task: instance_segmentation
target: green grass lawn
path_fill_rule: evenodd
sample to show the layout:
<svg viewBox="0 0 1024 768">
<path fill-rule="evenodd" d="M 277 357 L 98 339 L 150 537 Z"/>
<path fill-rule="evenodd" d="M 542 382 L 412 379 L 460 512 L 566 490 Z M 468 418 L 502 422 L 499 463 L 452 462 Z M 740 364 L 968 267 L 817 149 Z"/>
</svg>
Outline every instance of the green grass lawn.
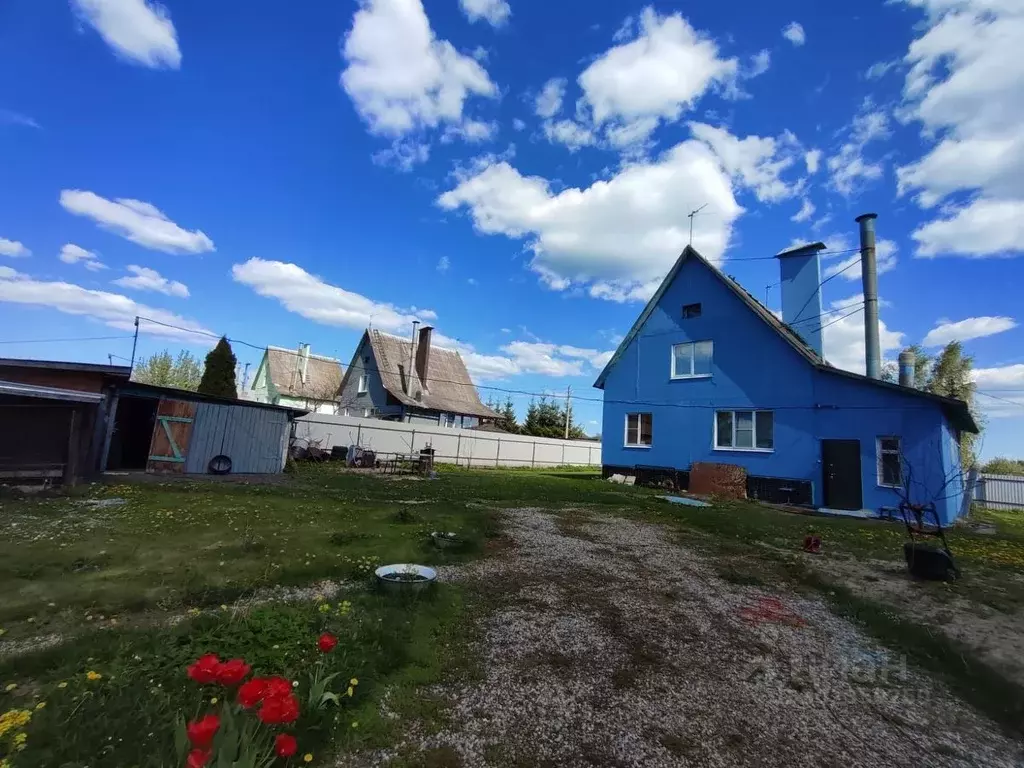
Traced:
<svg viewBox="0 0 1024 768">
<path fill-rule="evenodd" d="M 428 723 L 443 716 L 421 686 L 458 673 L 472 673 L 472 661 L 465 652 L 478 608 L 461 588 L 446 583 L 421 599 L 398 599 L 370 590 L 372 568 L 385 562 L 456 563 L 487 554 L 487 541 L 500 534 L 499 510 L 506 507 L 532 506 L 634 517 L 669 524 L 688 546 L 752 558 L 767 565 L 756 573 L 735 578 L 792 579 L 785 555 L 797 551 L 806 533 L 821 534 L 829 556 L 899 561 L 904 533 L 902 525 L 796 515 L 748 503 L 722 502 L 708 508 L 681 507 L 661 501 L 659 491 L 606 484 L 590 473 L 568 469 L 543 471 L 443 470 L 437 480 L 386 479 L 343 473 L 328 465 L 302 467 L 297 474 L 271 486 L 189 481 L 87 487 L 49 498 L 0 498 L 0 516 L 6 534 L 0 542 L 0 711 L 31 711 L 24 751 L 13 751 L 10 766 L 173 766 L 174 717 L 180 712 L 188 717 L 224 704 L 217 688 L 203 691 L 185 677 L 184 666 L 205 652 L 247 659 L 256 674 L 280 674 L 297 681 L 302 694 L 311 665 L 321 662 L 336 673 L 341 706 L 306 710 L 295 733 L 314 766 L 347 749 L 387 746 L 396 740 L 406 715 Z M 956 529 L 950 543 L 970 577 L 995 579 L 1018 570 L 1024 559 L 1024 526 L 1015 514 L 980 512 L 976 517 L 998 525 L 998 537 Z M 317 602 L 309 589 L 303 601 L 246 603 L 271 587 L 308 587 L 323 580 L 348 583 L 337 596 Z M 468 542 L 464 551 L 437 550 L 428 541 L 431 530 L 459 531 Z M 339 636 L 339 647 L 327 657 L 316 651 L 316 636 L 325 629 Z M 385 690 L 397 718 L 381 717 L 379 703 Z M 13 731 L 0 734 L 0 759 L 13 748 Z M 345 695 L 349 678 L 359 679 L 351 697 Z M 905 642 L 905 632 L 888 640 Z"/>
</svg>

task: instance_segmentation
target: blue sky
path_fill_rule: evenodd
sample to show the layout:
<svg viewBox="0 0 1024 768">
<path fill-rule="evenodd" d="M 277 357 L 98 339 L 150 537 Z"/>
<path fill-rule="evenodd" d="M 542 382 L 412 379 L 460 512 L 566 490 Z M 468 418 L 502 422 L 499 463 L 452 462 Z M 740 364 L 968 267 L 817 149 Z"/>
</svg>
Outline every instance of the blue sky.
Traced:
<svg viewBox="0 0 1024 768">
<path fill-rule="evenodd" d="M 834 364 L 863 372 L 863 318 L 853 219 L 865 210 L 879 212 L 883 347 L 888 360 L 908 343 L 962 339 L 977 363 L 981 403 L 989 419 L 983 454 L 1024 455 L 1024 330 L 1020 326 L 1024 239 L 1024 64 L 1016 49 L 1024 35 L 1024 12 L 1018 0 L 897 0 L 840 6 L 810 0 L 665 4 L 491 0 L 377 0 L 293 3 L 114 0 L 6 0 L 0 10 L 0 170 L 0 355 L 94 361 L 129 356 L 134 315 L 254 343 L 294 347 L 300 342 L 347 362 L 366 324 L 405 335 L 416 317 L 436 325 L 441 342 L 459 347 L 479 385 L 529 392 L 575 392 L 580 422 L 592 433 L 600 428 L 595 376 L 688 239 L 688 212 L 706 204 L 694 222 L 694 245 L 761 299 L 779 276 L 773 254 L 797 241 L 826 241 L 825 275 L 849 267 L 826 285 L 826 355 Z M 143 322 L 139 354 L 182 347 L 205 353 L 206 337 Z M 239 359 L 257 364 L 259 351 L 236 344 Z M 767 292 L 769 307 L 780 305 L 777 286 Z"/>
</svg>

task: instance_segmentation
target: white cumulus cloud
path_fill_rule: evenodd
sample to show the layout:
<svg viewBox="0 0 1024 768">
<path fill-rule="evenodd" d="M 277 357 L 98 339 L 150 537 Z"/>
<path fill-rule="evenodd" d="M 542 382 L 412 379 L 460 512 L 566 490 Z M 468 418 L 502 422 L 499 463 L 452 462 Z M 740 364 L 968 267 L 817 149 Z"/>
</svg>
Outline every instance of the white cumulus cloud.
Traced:
<svg viewBox="0 0 1024 768">
<path fill-rule="evenodd" d="M 1020 42 L 1024 37 L 1024 4 L 1014 0 L 905 0 L 908 4 L 923 9 L 927 18 L 907 50 L 902 112 L 904 119 L 919 122 L 924 140 L 932 145 L 922 157 L 897 169 L 900 194 L 912 194 L 921 207 L 928 210 L 946 201 L 936 217 L 913 232 L 920 256 L 956 255 L 978 258 L 1024 253 L 1021 218 L 1024 207 L 1024 58 L 1020 54 Z"/>
<path fill-rule="evenodd" d="M 398 136 L 443 125 L 459 126 L 464 122 L 464 104 L 472 96 L 495 98 L 498 94 L 497 88 L 479 62 L 471 56 L 459 53 L 449 41 L 436 39 L 420 0 L 362 0 L 344 42 L 343 55 L 347 65 L 341 75 L 341 84 L 372 132 L 392 136 Z"/>
<path fill-rule="evenodd" d="M 791 217 L 791 221 L 800 223 L 808 220 L 814 215 L 816 208 L 812 202 L 809 199 L 805 198 L 799 211 Z"/>
<path fill-rule="evenodd" d="M 181 63 L 181 55 L 178 44 L 176 31 L 166 8 L 161 3 L 144 0 L 71 0 L 72 7 L 83 21 L 94 28 L 108 45 L 122 58 L 148 67 L 178 69 Z"/>
<path fill-rule="evenodd" d="M 688 228 L 684 213 L 707 203 L 708 214 L 694 230 L 694 246 L 709 259 L 720 261 L 729 242 L 733 223 L 743 210 L 735 200 L 729 175 L 707 143 L 689 139 L 664 152 L 659 158 L 625 166 L 608 180 L 599 180 L 584 188 L 554 189 L 548 180 L 537 176 L 524 176 L 507 162 L 488 162 L 461 177 L 457 185 L 437 198 L 443 210 L 467 210 L 478 232 L 525 240 L 532 255 L 530 266 L 548 286 L 561 291 L 575 282 L 592 284 L 597 294 L 643 292 L 643 287 L 662 278 L 688 241 Z"/>
<path fill-rule="evenodd" d="M 858 252 L 828 265 L 823 272 L 823 278 L 830 278 L 837 275 L 849 281 L 860 281 L 862 277 L 861 257 Z M 876 271 L 879 276 L 895 269 L 898 261 L 897 256 L 898 246 L 896 242 L 888 239 L 881 239 L 876 242 Z M 833 236 L 828 240 L 829 250 L 847 250 L 849 241 L 843 236 Z"/>
<path fill-rule="evenodd" d="M 511 14 L 511 8 L 507 0 L 459 0 L 461 8 L 471 23 L 483 19 L 495 27 L 499 27 L 505 24 Z"/>
<path fill-rule="evenodd" d="M 978 391 L 977 404 L 990 418 L 1007 418 L 1024 416 L 1024 363 L 997 367 L 981 368 L 973 370 L 972 377 Z"/>
<path fill-rule="evenodd" d="M 0 255 L 16 258 L 21 257 L 27 257 L 31 255 L 31 251 L 19 241 L 15 241 L 4 238 L 0 238 Z"/>
<path fill-rule="evenodd" d="M 63 190 L 60 195 L 60 204 L 70 213 L 90 218 L 100 226 L 113 232 L 130 241 L 147 248 L 173 254 L 197 254 L 214 250 L 214 244 L 201 230 L 188 231 L 169 219 L 165 214 L 150 203 L 132 199 L 123 198 L 111 201 L 92 192 L 79 190 Z"/>
<path fill-rule="evenodd" d="M 986 316 L 969 318 L 959 321 L 939 320 L 937 325 L 926 335 L 922 343 L 927 347 L 934 347 L 943 346 L 953 341 L 966 341 L 992 335 L 1016 328 L 1017 324 L 1013 318 L 1002 316 Z"/>
<path fill-rule="evenodd" d="M 750 136 L 741 139 L 724 129 L 701 123 L 690 123 L 689 126 L 694 137 L 708 144 L 721 161 L 724 168 L 740 187 L 752 189 L 760 202 L 775 202 L 795 195 L 795 187 L 781 179 L 781 173 L 794 164 L 796 156 L 786 148 L 792 142 L 786 138 L 779 139 Z"/>
<path fill-rule="evenodd" d="M 783 28 L 782 33 L 783 37 L 796 46 L 802 46 L 806 41 L 806 36 L 804 28 L 800 23 L 793 21 Z"/>
<path fill-rule="evenodd" d="M 436 313 L 430 310 L 401 309 L 385 302 L 380 302 L 331 284 L 292 263 L 252 258 L 243 263 L 232 265 L 232 276 L 235 281 L 247 286 L 263 297 L 276 299 L 286 309 L 310 320 L 324 324 L 359 329 L 372 325 L 383 330 L 405 332 L 414 320 L 436 319 Z"/>
<path fill-rule="evenodd" d="M 42 281 L 7 268 L 0 268 L 0 301 L 30 306 L 49 308 L 75 316 L 90 317 L 111 327 L 126 331 L 133 331 L 135 317 L 140 316 L 185 330 L 144 322 L 139 325 L 143 333 L 192 342 L 209 341 L 209 331 L 198 323 L 165 310 L 140 304 L 123 295 L 109 292 L 87 289 L 75 284 L 59 281 Z"/>
<path fill-rule="evenodd" d="M 546 82 L 534 101 L 535 113 L 540 117 L 546 119 L 551 118 L 561 111 L 567 82 L 564 78 L 552 78 Z"/>
<path fill-rule="evenodd" d="M 187 286 L 180 282 L 169 280 L 161 275 L 156 270 L 136 265 L 130 265 L 126 268 L 133 275 L 122 277 L 112 282 L 121 287 L 145 291 L 151 291 L 182 298 L 186 298 L 190 295 Z"/>
<path fill-rule="evenodd" d="M 680 13 L 662 16 L 649 6 L 641 12 L 636 29 L 630 24 L 619 38 L 622 42 L 603 53 L 580 74 L 578 82 L 584 93 L 577 108 L 587 114 L 595 128 L 615 129 L 641 121 L 652 129 L 661 121 L 674 122 L 703 95 L 714 88 L 729 94 L 734 91 L 739 69 L 737 58 L 721 58 L 717 44 L 709 36 L 694 29 Z"/>
<path fill-rule="evenodd" d="M 108 268 L 99 259 L 98 254 L 71 243 L 68 243 L 62 246 L 58 257 L 63 263 L 72 264 L 80 263 L 88 270 L 93 271 L 97 271 Z"/>
</svg>

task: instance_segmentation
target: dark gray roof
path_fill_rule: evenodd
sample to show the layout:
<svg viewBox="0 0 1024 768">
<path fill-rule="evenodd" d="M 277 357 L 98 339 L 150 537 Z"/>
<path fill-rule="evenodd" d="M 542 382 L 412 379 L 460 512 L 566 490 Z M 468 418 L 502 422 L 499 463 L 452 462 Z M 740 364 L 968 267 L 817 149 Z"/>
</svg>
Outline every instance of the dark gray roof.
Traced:
<svg viewBox="0 0 1024 768">
<path fill-rule="evenodd" d="M 73 371 L 97 373 L 126 379 L 130 376 L 131 368 L 127 366 L 120 366 L 77 362 L 0 358 L 0 367 L 13 367 L 43 369 Z"/>
<path fill-rule="evenodd" d="M 202 394 L 194 391 L 130 381 L 118 385 L 117 390 L 120 396 L 140 397 L 157 399 L 164 398 L 196 402 L 206 402 L 243 407 L 275 410 L 287 412 L 291 418 L 309 413 L 308 409 L 276 405 L 241 399 Z"/>
<path fill-rule="evenodd" d="M 774 330 L 814 367 L 824 372 L 928 400 L 939 404 L 946 416 L 958 430 L 976 433 L 980 431 L 966 403 L 961 400 L 929 393 L 918 389 L 876 379 L 834 367 L 817 354 L 791 327 L 783 322 L 733 279 L 725 275 L 690 246 L 687 246 L 638 317 L 595 382 L 595 388 L 603 389 L 607 376 L 656 307 L 687 259 L 692 258 L 705 266 L 731 290 L 758 316 Z M 800 250 L 808 248 L 801 245 Z"/>
<path fill-rule="evenodd" d="M 499 415 L 483 405 L 463 360 L 457 351 L 432 344 L 429 359 L 427 380 L 423 381 L 414 371 L 409 370 L 411 340 L 370 329 L 364 335 L 364 341 L 368 339 L 383 386 L 393 397 L 406 406 L 448 413 L 477 416 L 483 418 L 495 418 Z M 345 376 L 353 369 L 350 365 Z M 405 386 L 408 382 L 408 394 Z"/>
</svg>

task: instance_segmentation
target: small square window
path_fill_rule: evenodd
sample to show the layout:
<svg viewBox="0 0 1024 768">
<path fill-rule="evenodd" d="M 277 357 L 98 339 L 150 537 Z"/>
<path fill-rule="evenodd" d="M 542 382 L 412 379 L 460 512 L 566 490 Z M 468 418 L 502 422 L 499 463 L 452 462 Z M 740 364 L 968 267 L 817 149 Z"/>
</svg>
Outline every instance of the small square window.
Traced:
<svg viewBox="0 0 1024 768">
<path fill-rule="evenodd" d="M 702 341 L 700 342 L 690 342 L 673 345 L 672 349 L 671 378 L 675 379 L 708 376 L 712 375 L 713 341 Z"/>
<path fill-rule="evenodd" d="M 648 413 L 631 413 L 626 415 L 626 426 L 625 445 L 636 447 L 649 447 L 652 443 L 652 414 Z"/>
<path fill-rule="evenodd" d="M 682 310 L 682 319 L 690 319 L 700 317 L 702 313 L 702 307 L 701 303 L 694 303 L 683 305 Z"/>
</svg>

